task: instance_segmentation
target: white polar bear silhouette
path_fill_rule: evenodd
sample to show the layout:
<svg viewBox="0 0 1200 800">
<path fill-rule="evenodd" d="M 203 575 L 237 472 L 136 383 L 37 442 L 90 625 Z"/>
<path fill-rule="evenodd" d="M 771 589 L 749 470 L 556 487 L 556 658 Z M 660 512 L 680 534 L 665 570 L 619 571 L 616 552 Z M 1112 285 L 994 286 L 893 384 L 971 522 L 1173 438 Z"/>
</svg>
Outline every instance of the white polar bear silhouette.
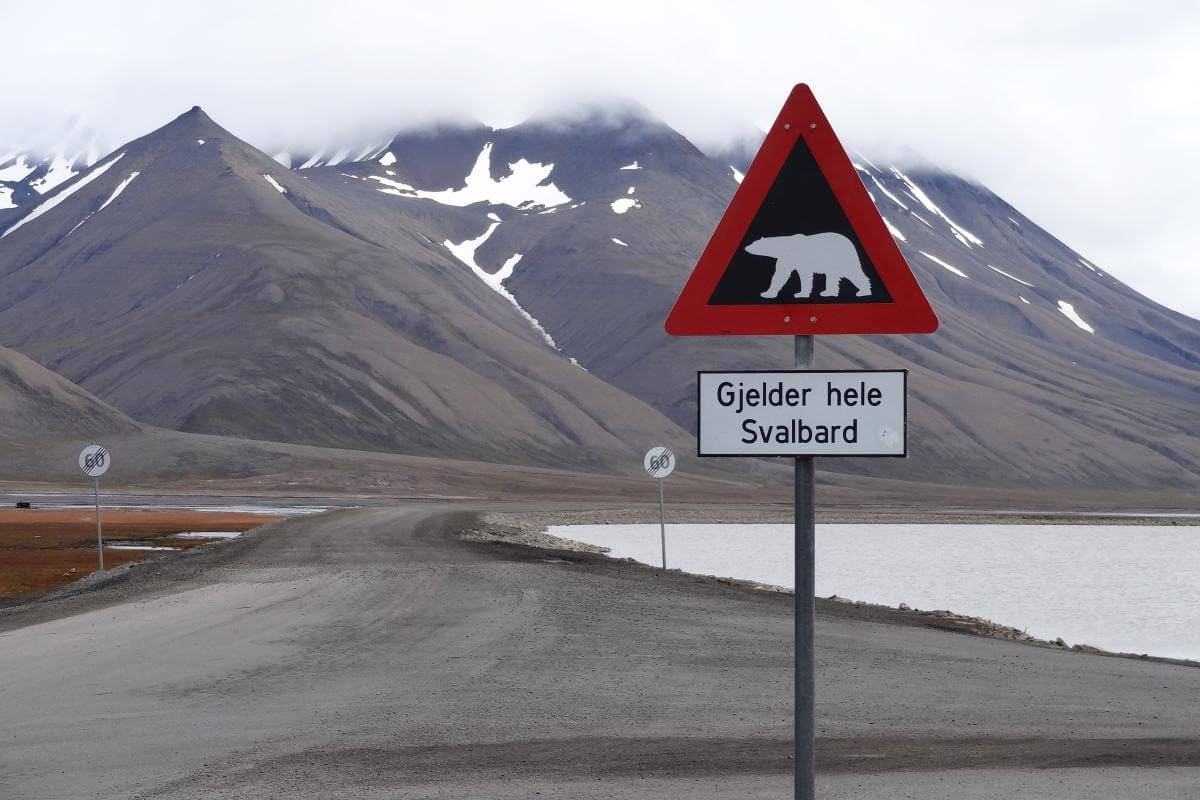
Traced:
<svg viewBox="0 0 1200 800">
<path fill-rule="evenodd" d="M 863 271 L 857 250 L 849 238 L 835 232 L 824 232 L 810 235 L 801 234 L 760 238 L 745 247 L 747 253 L 776 258 L 775 270 L 769 287 L 759 296 L 775 300 L 794 272 L 801 278 L 801 290 L 794 292 L 794 298 L 803 297 L 804 275 L 808 276 L 809 296 L 812 296 L 814 275 L 822 273 L 825 277 L 825 286 L 819 297 L 836 297 L 839 292 L 839 281 L 845 279 L 854 286 L 856 297 L 872 293 L 871 281 Z"/>
</svg>

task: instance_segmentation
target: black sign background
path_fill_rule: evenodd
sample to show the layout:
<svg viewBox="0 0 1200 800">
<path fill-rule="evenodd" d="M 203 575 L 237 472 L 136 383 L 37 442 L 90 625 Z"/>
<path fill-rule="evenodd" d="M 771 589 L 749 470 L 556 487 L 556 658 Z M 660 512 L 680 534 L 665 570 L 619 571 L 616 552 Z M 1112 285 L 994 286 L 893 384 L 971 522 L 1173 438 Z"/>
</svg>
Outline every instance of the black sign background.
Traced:
<svg viewBox="0 0 1200 800">
<path fill-rule="evenodd" d="M 799 137 L 709 301 L 709 305 L 776 305 L 854 303 L 887 303 L 893 301 L 803 138 Z M 744 248 L 758 238 L 834 232 L 844 235 L 855 245 L 863 271 L 872 283 L 870 295 L 856 295 L 855 287 L 841 280 L 836 296 L 820 297 L 815 295 L 825 290 L 825 278 L 818 269 L 813 285 L 802 285 L 800 280 L 794 273 L 775 299 L 762 298 L 761 293 L 769 288 L 775 269 L 775 258 L 747 253 Z M 803 297 L 793 297 L 795 291 L 803 291 Z"/>
</svg>

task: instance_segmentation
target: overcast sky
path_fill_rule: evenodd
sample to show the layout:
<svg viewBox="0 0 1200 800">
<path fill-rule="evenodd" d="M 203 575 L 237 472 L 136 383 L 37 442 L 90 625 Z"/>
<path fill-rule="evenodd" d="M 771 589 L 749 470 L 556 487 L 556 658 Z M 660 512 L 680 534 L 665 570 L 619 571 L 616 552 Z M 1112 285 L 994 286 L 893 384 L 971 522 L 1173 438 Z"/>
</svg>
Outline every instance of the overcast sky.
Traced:
<svg viewBox="0 0 1200 800">
<path fill-rule="evenodd" d="M 55 137 L 65 119 L 74 115 L 115 143 L 143 134 L 197 103 L 233 132 L 265 148 L 281 142 L 308 145 L 463 113 L 499 126 L 556 105 L 615 95 L 637 99 L 701 145 L 770 123 L 794 82 L 810 83 L 842 139 L 876 154 L 910 148 L 941 165 L 980 180 L 1086 257 L 1161 303 L 1200 318 L 1200 159 L 1200 2 L 1026 1 L 986 3 L 934 0 L 896 2 L 625 2 L 483 2 L 370 0 L 170 3 L 3 0 L 0 9 L 6 67 L 0 105 L 0 142 L 31 142 Z"/>
</svg>

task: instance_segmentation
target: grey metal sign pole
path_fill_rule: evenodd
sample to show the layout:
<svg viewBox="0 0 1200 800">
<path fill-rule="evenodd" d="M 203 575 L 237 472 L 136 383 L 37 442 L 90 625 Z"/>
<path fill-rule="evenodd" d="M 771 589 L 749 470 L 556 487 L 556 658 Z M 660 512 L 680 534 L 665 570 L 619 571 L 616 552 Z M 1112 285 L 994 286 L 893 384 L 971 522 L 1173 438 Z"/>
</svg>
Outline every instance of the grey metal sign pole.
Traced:
<svg viewBox="0 0 1200 800">
<path fill-rule="evenodd" d="M 96 524 L 98 546 L 99 558 L 99 572 L 105 571 L 103 549 L 103 542 L 101 522 L 101 514 L 99 494 L 99 477 L 94 477 L 95 487 L 95 502 Z"/>
<path fill-rule="evenodd" d="M 814 646 L 815 608 L 815 511 L 814 456 L 795 457 L 794 491 L 795 559 L 795 643 L 794 712 L 795 760 L 794 795 L 797 800 L 813 800 L 815 796 L 815 669 Z M 815 359 L 815 340 L 813 336 L 795 336 L 794 341 L 795 369 L 812 369 Z"/>
<path fill-rule="evenodd" d="M 667 569 L 665 547 L 665 521 L 664 498 L 664 487 L 665 479 L 660 478 L 658 482 L 659 483 L 660 495 L 660 533 L 662 560 L 662 569 Z"/>
<path fill-rule="evenodd" d="M 669 448 L 658 446 L 647 451 L 644 457 L 643 466 L 648 475 L 658 481 L 659 487 L 660 527 L 660 535 L 662 558 L 662 568 L 666 570 L 665 532 L 664 487 L 665 479 L 672 474 L 675 467 L 675 456 Z"/>
</svg>

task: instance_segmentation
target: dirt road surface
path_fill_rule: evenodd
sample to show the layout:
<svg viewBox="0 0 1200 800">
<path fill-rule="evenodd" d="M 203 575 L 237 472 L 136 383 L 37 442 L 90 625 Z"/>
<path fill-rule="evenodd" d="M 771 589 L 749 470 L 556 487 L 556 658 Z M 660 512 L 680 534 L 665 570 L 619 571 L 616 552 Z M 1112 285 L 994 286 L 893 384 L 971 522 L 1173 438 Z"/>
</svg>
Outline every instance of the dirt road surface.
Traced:
<svg viewBox="0 0 1200 800">
<path fill-rule="evenodd" d="M 602 559 L 459 541 L 455 536 L 471 515 L 415 504 L 405 508 L 368 508 L 288 520 L 230 542 L 141 565 L 92 588 L 0 613 L 0 798 L 681 798 L 791 798 L 792 598 Z M 817 623 L 820 798 L 1193 798 L 1200 795 L 1199 669 L 1094 656 L 936 631 L 827 617 Z"/>
</svg>

